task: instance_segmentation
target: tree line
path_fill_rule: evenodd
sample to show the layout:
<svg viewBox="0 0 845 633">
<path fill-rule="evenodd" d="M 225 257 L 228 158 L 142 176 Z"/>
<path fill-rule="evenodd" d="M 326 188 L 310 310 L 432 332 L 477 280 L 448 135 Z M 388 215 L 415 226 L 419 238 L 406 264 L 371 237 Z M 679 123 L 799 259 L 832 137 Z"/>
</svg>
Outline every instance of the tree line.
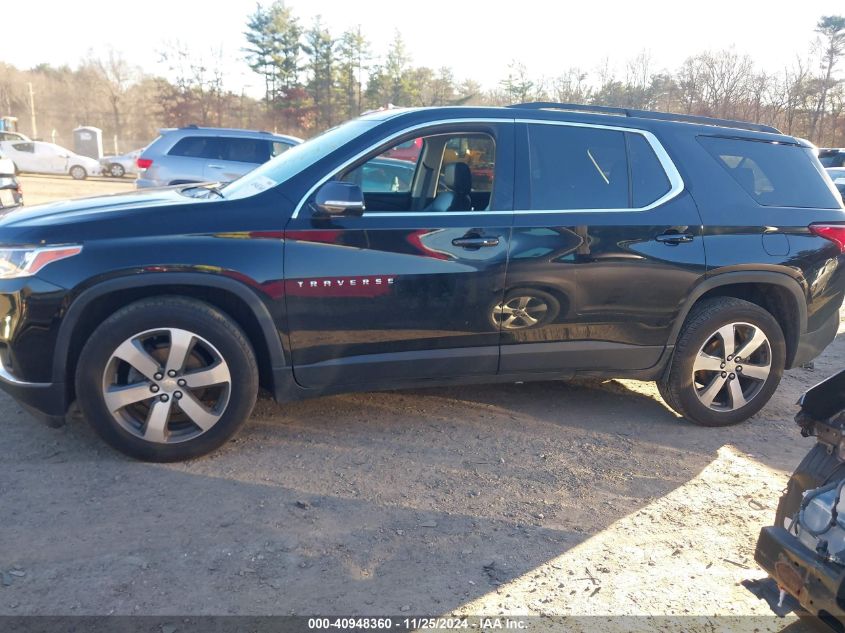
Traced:
<svg viewBox="0 0 845 633">
<path fill-rule="evenodd" d="M 159 128 L 192 124 L 267 129 L 307 137 L 368 110 L 386 106 L 497 105 L 529 101 L 550 101 L 660 110 L 772 124 L 787 133 L 807 138 L 820 146 L 845 146 L 845 85 L 840 72 L 845 54 L 845 16 L 822 16 L 818 21 L 806 50 L 789 65 L 775 73 L 734 50 L 703 51 L 684 60 L 674 70 L 658 69 L 646 50 L 627 61 L 621 71 L 608 60 L 595 69 L 565 68 L 555 77 L 538 77 L 517 59 L 504 69 L 498 85 L 483 87 L 471 79 L 457 79 L 452 69 L 416 65 L 398 30 L 385 55 L 377 57 L 361 26 L 333 34 L 319 17 L 306 26 L 282 1 L 260 6 L 245 19 L 243 60 L 259 79 L 264 97 L 256 98 L 231 88 L 221 50 L 201 55 L 182 42 L 169 42 L 159 50 L 162 72 L 153 75 L 129 64 L 118 50 L 109 50 L 99 56 L 91 54 L 75 67 L 43 65 L 24 71 L 0 62 L 0 113 L 19 116 L 21 131 L 31 133 L 30 84 L 35 101 L 36 137 L 70 144 L 70 130 L 81 124 L 102 127 L 108 151 L 116 139 L 121 152 L 141 146 L 153 139 Z"/>
</svg>

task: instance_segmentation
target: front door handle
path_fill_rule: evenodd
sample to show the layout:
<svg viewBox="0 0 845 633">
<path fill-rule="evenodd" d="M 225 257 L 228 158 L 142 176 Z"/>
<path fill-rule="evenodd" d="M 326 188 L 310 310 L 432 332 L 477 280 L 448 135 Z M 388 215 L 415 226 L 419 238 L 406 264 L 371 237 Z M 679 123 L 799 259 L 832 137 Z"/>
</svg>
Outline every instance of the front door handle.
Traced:
<svg viewBox="0 0 845 633">
<path fill-rule="evenodd" d="M 451 243 L 455 246 L 467 248 L 494 247 L 499 245 L 499 237 L 485 237 L 477 236 L 475 237 L 466 237 L 453 239 Z"/>
<path fill-rule="evenodd" d="M 694 238 L 693 234 L 686 233 L 669 232 L 659 235 L 655 239 L 659 242 L 674 245 L 685 243 L 692 242 Z"/>
<path fill-rule="evenodd" d="M 207 166 L 212 169 L 224 169 L 224 165 L 210 164 Z"/>
</svg>

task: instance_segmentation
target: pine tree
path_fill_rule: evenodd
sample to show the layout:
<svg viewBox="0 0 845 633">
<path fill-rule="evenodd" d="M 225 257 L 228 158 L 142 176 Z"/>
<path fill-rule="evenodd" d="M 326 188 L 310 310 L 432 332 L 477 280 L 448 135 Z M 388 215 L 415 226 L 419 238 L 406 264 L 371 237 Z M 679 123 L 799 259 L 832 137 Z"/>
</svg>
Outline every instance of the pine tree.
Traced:
<svg viewBox="0 0 845 633">
<path fill-rule="evenodd" d="M 369 43 L 363 35 L 360 25 L 355 29 L 344 32 L 337 45 L 338 70 L 338 78 L 344 101 L 344 113 L 347 118 L 354 118 L 364 110 L 362 88 L 364 73 L 368 66 L 371 56 Z"/>
</svg>

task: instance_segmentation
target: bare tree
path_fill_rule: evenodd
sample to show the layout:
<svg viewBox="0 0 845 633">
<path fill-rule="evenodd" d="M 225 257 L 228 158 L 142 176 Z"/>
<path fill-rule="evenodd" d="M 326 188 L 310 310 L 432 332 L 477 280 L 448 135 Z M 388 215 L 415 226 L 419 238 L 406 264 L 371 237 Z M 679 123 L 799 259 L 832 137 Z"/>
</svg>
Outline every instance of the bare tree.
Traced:
<svg viewBox="0 0 845 633">
<path fill-rule="evenodd" d="M 727 117 L 735 116 L 735 112 L 738 104 L 747 94 L 748 81 L 753 72 L 753 64 L 748 56 L 741 56 L 731 49 L 721 51 L 704 53 L 701 57 L 702 64 L 704 71 L 703 78 L 704 100 L 714 116 Z"/>
<path fill-rule="evenodd" d="M 821 36 L 822 56 L 821 65 L 821 80 L 818 98 L 811 122 L 810 131 L 811 138 L 815 136 L 824 113 L 828 94 L 835 82 L 833 76 L 835 67 L 845 53 L 845 16 L 823 16 L 816 25 L 815 31 Z"/>
<path fill-rule="evenodd" d="M 592 90 L 588 82 L 589 74 L 577 67 L 570 67 L 563 74 L 552 80 L 551 87 L 553 97 L 557 102 L 570 103 L 582 103 L 586 102 L 590 99 Z"/>
<path fill-rule="evenodd" d="M 676 74 L 681 103 L 685 114 L 690 114 L 701 104 L 704 99 L 703 94 L 703 88 L 705 80 L 705 72 L 701 56 L 694 56 L 686 59 L 681 67 Z"/>
<path fill-rule="evenodd" d="M 102 84 L 111 108 L 115 136 L 121 134 L 123 125 L 121 117 L 121 113 L 126 95 L 128 89 L 139 73 L 137 69 L 132 67 L 119 52 L 109 47 L 105 56 L 92 58 L 92 63 L 102 77 Z"/>
<path fill-rule="evenodd" d="M 798 117 L 801 111 L 805 109 L 809 98 L 809 88 L 808 84 L 810 77 L 809 67 L 798 57 L 795 64 L 792 68 L 785 71 L 783 87 L 785 92 L 784 99 L 784 110 L 787 134 L 794 134 Z"/>
</svg>

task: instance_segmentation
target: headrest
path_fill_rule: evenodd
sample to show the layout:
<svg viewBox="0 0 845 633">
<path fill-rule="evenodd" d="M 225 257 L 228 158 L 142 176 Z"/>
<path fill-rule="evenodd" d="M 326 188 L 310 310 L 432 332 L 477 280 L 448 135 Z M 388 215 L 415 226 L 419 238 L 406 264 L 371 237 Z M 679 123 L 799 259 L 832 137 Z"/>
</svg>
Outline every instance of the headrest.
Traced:
<svg viewBox="0 0 845 633">
<path fill-rule="evenodd" d="M 469 194 L 471 190 L 472 178 L 471 170 L 467 164 L 460 162 L 454 162 L 447 165 L 444 172 L 444 184 L 452 191 L 458 194 Z"/>
</svg>

